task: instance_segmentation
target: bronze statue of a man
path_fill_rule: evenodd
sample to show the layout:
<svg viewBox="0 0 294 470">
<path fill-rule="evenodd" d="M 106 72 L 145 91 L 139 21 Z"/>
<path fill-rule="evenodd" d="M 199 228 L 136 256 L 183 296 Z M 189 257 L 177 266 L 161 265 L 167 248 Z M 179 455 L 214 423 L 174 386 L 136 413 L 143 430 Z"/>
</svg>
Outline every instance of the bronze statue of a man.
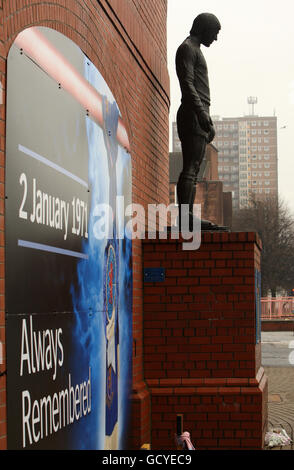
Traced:
<svg viewBox="0 0 294 470">
<path fill-rule="evenodd" d="M 180 85 L 182 95 L 181 104 L 177 114 L 177 126 L 179 138 L 181 142 L 183 158 L 183 168 L 177 184 L 177 194 L 179 209 L 179 226 L 181 230 L 181 204 L 189 204 L 189 226 L 191 231 L 193 226 L 193 207 L 196 191 L 196 184 L 198 172 L 205 153 L 206 144 L 212 141 L 215 135 L 214 127 L 209 113 L 210 101 L 210 94 L 207 64 L 200 48 L 201 44 L 208 47 L 216 40 L 221 27 L 219 20 L 212 13 L 203 13 L 195 17 L 190 34 L 179 47 L 176 54 L 176 70 Z M 213 227 L 212 222 L 201 220 L 202 229 L 208 229 Z"/>
</svg>

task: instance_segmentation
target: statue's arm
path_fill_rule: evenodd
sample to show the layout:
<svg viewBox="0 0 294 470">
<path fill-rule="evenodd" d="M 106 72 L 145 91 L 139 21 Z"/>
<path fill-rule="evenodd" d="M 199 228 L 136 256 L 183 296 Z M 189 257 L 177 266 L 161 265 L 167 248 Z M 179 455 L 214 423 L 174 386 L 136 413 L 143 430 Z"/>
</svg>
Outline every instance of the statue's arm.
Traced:
<svg viewBox="0 0 294 470">
<path fill-rule="evenodd" d="M 198 116 L 203 112 L 205 112 L 200 98 L 195 87 L 195 83 L 194 70 L 196 63 L 197 59 L 197 55 L 193 49 L 186 44 L 183 44 L 178 50 L 176 56 L 176 67 L 177 75 L 179 80 L 182 93 L 182 98 L 183 102 L 194 110 Z"/>
<path fill-rule="evenodd" d="M 176 55 L 176 69 L 182 93 L 182 102 L 193 109 L 197 115 L 200 126 L 203 130 L 211 135 L 211 141 L 215 134 L 212 121 L 208 113 L 204 108 L 201 100 L 195 87 L 195 67 L 197 67 L 197 51 L 187 44 L 182 44 L 179 48 Z"/>
</svg>

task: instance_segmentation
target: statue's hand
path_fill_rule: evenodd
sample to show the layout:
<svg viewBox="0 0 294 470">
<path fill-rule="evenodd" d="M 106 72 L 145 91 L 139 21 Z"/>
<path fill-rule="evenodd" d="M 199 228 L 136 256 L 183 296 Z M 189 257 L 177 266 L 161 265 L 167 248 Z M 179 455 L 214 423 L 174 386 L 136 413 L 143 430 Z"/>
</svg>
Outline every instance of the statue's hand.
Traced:
<svg viewBox="0 0 294 470">
<path fill-rule="evenodd" d="M 201 111 L 198 116 L 198 120 L 201 127 L 204 131 L 208 133 L 210 132 L 213 125 L 212 121 L 209 115 L 206 111 Z"/>
<path fill-rule="evenodd" d="M 215 130 L 213 125 L 212 125 L 208 134 L 208 143 L 212 142 L 215 136 Z"/>
</svg>

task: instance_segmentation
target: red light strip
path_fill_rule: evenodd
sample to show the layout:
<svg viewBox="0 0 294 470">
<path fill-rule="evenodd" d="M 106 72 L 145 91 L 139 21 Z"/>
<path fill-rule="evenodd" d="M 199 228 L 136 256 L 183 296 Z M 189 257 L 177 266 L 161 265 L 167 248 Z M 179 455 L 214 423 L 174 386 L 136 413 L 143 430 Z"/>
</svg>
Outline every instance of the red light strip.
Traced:
<svg viewBox="0 0 294 470">
<path fill-rule="evenodd" d="M 30 27 L 19 33 L 14 43 L 28 56 L 35 62 L 53 79 L 64 89 L 68 92 L 87 110 L 90 117 L 101 127 L 103 127 L 102 102 L 102 98 L 95 88 L 83 77 L 80 74 L 54 46 L 43 35 L 37 27 Z M 121 146 L 130 152 L 129 142 L 126 130 L 121 118 L 119 118 L 117 133 L 117 140 Z"/>
</svg>

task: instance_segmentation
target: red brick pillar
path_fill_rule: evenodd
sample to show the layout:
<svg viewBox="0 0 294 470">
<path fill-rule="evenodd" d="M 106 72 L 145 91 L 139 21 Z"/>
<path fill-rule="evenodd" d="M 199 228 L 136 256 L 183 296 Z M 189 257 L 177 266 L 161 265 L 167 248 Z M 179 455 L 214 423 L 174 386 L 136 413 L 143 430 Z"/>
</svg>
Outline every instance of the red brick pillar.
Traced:
<svg viewBox="0 0 294 470">
<path fill-rule="evenodd" d="M 183 251 L 181 240 L 143 240 L 144 292 L 144 377 L 151 393 L 151 405 L 152 449 L 175 449 L 174 438 L 176 430 L 176 414 L 183 414 L 184 429 L 191 433 L 192 442 L 199 449 L 262 449 L 267 421 L 267 379 L 261 366 L 261 355 L 259 306 L 256 280 L 260 271 L 260 241 L 255 233 L 203 233 L 199 250 Z M 155 283 L 147 268 L 161 268 L 161 272 Z"/>
</svg>

